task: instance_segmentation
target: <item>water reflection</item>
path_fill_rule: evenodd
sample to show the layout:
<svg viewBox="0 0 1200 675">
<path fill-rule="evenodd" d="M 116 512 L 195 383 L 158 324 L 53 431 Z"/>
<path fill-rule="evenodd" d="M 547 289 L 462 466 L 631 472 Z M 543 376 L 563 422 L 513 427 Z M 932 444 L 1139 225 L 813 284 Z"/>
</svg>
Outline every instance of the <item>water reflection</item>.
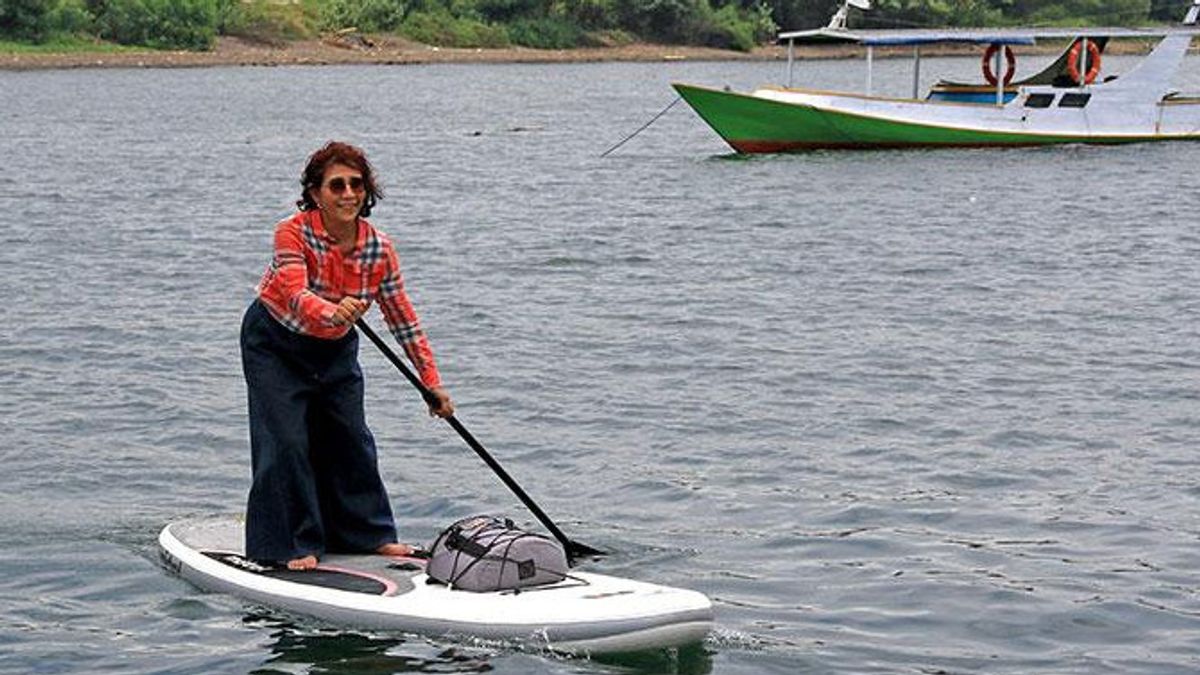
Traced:
<svg viewBox="0 0 1200 675">
<path fill-rule="evenodd" d="M 665 673 L 681 675 L 703 675 L 712 672 L 712 655 L 704 645 L 698 643 L 681 648 L 653 650 L 631 653 L 605 655 L 593 657 L 593 662 L 618 668 L 618 672 L 641 673 Z"/>
<path fill-rule="evenodd" d="M 243 620 L 248 625 L 271 631 L 270 655 L 263 666 L 252 671 L 255 675 L 305 673 L 315 673 L 335 675 L 398 673 L 476 673 L 494 670 L 489 660 L 495 655 L 488 651 L 471 649 L 460 646 L 437 645 L 418 638 L 402 638 L 301 626 L 266 613 L 252 613 Z"/>
<path fill-rule="evenodd" d="M 493 661 L 499 657 L 511 657 L 516 648 L 484 648 L 461 644 L 449 645 L 413 636 L 380 635 L 303 625 L 303 620 L 294 621 L 264 610 L 248 613 L 243 621 L 247 626 L 270 632 L 270 656 L 262 666 L 251 671 L 253 675 L 309 674 L 340 675 L 399 673 L 477 673 L 495 671 Z M 594 667 L 585 669 L 592 673 L 596 665 L 607 667 L 614 673 L 644 673 L 690 675 L 704 675 L 712 672 L 712 654 L 701 643 L 677 649 L 662 649 L 585 658 L 542 652 L 529 656 L 539 659 L 538 669 L 546 669 L 548 657 L 559 662 L 562 672 L 579 672 L 574 664 L 589 663 Z"/>
</svg>

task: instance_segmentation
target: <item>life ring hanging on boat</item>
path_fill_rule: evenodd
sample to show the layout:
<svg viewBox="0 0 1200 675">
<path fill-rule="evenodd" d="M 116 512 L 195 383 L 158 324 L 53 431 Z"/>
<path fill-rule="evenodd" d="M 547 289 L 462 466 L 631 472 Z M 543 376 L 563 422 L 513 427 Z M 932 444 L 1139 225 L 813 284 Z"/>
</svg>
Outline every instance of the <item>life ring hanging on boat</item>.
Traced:
<svg viewBox="0 0 1200 675">
<path fill-rule="evenodd" d="M 992 43 L 988 47 L 984 54 L 982 61 L 982 68 L 984 77 L 989 85 L 996 85 L 998 80 L 996 75 L 992 70 L 992 62 L 994 57 L 1001 46 L 999 43 Z M 1003 45 L 1004 52 L 1006 63 L 1006 67 L 1003 77 L 1003 84 L 1008 85 L 1012 80 L 1015 73 L 1015 55 L 1011 47 L 1007 45 Z"/>
<path fill-rule="evenodd" d="M 1079 65 L 1079 60 L 1082 50 L 1083 40 L 1077 40 L 1068 51 L 1066 67 L 1067 73 L 1071 80 L 1076 83 L 1087 84 L 1092 84 L 1098 76 L 1101 66 L 1101 56 L 1100 49 L 1094 40 L 1087 40 L 1087 70 L 1082 81 L 1080 76 Z"/>
</svg>

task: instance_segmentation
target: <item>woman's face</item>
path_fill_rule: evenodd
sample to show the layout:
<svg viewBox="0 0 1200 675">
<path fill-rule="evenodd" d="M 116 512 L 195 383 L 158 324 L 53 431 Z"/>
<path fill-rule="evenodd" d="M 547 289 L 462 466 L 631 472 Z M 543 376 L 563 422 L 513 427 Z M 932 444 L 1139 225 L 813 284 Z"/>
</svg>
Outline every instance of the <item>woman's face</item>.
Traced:
<svg viewBox="0 0 1200 675">
<path fill-rule="evenodd" d="M 355 221 L 362 207 L 365 197 L 365 187 L 362 173 L 357 169 L 338 162 L 326 167 L 321 184 L 317 189 L 315 200 L 322 212 L 323 218 L 333 224 L 347 224 Z"/>
</svg>

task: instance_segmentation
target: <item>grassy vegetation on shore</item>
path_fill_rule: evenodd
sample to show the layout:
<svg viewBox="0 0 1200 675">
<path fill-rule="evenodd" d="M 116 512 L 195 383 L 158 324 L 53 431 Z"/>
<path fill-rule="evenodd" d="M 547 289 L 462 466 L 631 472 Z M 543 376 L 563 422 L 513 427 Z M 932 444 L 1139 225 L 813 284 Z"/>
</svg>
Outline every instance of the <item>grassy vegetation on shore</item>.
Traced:
<svg viewBox="0 0 1200 675">
<path fill-rule="evenodd" d="M 792 28 L 822 25 L 843 0 L 0 0 L 0 53 L 69 53 L 118 51 L 121 45 L 158 49 L 205 51 L 213 48 L 219 36 L 233 36 L 252 43 L 280 46 L 353 30 L 362 35 L 385 35 L 440 47 L 570 49 L 647 42 L 749 51 L 771 39 L 780 26 Z M 1066 23 L 1136 25 L 1152 20 L 1178 20 L 1188 0 L 876 0 L 870 14 L 852 13 L 852 23 L 868 26 L 944 26 Z"/>
<path fill-rule="evenodd" d="M 352 28 L 364 33 L 387 34 L 445 47 L 525 47 L 555 49 L 595 46 L 646 39 L 669 43 L 747 50 L 770 38 L 777 28 L 761 0 L 750 0 L 745 8 L 737 1 L 714 8 L 708 0 L 0 0 L 0 39 L 29 44 L 56 43 L 61 49 L 79 49 L 70 36 L 164 49 L 207 50 L 222 34 L 272 45 L 307 39 Z"/>
<path fill-rule="evenodd" d="M 138 52 L 145 51 L 145 47 L 124 45 L 92 39 L 72 36 L 57 36 L 52 39 L 38 43 L 0 39 L 0 54 L 102 54 Z"/>
</svg>

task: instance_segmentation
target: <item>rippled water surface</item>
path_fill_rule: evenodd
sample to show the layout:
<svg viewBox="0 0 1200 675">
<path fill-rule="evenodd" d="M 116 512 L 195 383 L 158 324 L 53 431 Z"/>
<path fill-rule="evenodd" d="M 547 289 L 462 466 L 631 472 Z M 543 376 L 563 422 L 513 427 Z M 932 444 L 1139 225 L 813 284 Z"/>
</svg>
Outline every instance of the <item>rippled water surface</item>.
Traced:
<svg viewBox="0 0 1200 675">
<path fill-rule="evenodd" d="M 1176 673 L 1200 670 L 1200 277 L 1194 143 L 1040 149 L 825 153 L 738 159 L 682 104 L 606 159 L 598 156 L 672 101 L 671 80 L 744 88 L 783 77 L 781 64 L 671 63 L 648 64 L 115 70 L 0 73 L 0 284 L 6 304 L 0 347 L 0 672 L 492 672 Z M 590 569 L 700 590 L 715 599 L 718 629 L 701 649 L 602 661 L 573 660 L 504 647 L 339 629 L 196 590 L 157 563 L 156 532 L 174 518 L 240 509 L 248 483 L 248 447 L 236 328 L 269 253 L 271 224 L 289 212 L 305 155 L 329 137 L 366 146 L 388 191 L 374 221 L 398 241 L 409 284 L 465 423 L 572 537 L 614 552 Z M 418 398 L 378 354 L 364 348 L 369 412 L 404 538 L 425 542 L 452 519 L 482 510 L 533 519 L 447 427 L 425 416 Z M 859 62 L 804 63 L 798 74 L 827 86 L 861 86 Z M 975 59 L 924 59 L 922 73 L 974 76 Z M 909 87 L 907 63 L 886 61 L 875 79 Z"/>
</svg>

